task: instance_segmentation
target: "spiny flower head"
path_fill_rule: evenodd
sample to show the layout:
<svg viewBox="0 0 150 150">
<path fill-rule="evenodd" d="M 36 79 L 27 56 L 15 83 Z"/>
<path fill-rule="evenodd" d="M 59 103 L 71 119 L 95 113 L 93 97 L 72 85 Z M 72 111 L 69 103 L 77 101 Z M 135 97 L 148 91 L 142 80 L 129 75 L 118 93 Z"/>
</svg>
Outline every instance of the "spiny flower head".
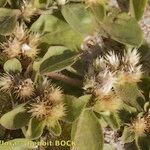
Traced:
<svg viewBox="0 0 150 150">
<path fill-rule="evenodd" d="M 28 32 L 24 23 L 18 24 L 20 23 L 17 23 L 15 28 L 12 34 L 12 36 L 13 36 L 19 40 L 20 41 L 24 40 L 25 39 Z"/>
<path fill-rule="evenodd" d="M 16 96 L 22 99 L 28 98 L 32 96 L 33 96 L 34 92 L 34 88 L 32 80 L 28 78 L 29 79 L 21 80 L 19 82 L 15 87 L 15 93 L 18 95 Z"/>
<path fill-rule="evenodd" d="M 31 109 L 27 112 L 31 113 L 33 118 L 37 118 L 37 119 L 41 120 L 47 117 L 48 117 L 48 116 L 51 112 L 51 104 L 50 106 L 46 100 L 46 102 L 44 101 L 40 101 L 39 97 L 38 99 L 37 97 L 38 100 L 34 103 L 31 104 L 29 109 Z"/>
<path fill-rule="evenodd" d="M 26 43 L 25 41 L 22 45 L 21 51 L 22 49 L 22 54 L 30 58 L 35 58 L 39 52 L 38 45 L 39 47 L 39 41 L 40 35 L 36 33 L 30 33 L 28 36 L 27 41 L 26 39 Z"/>
<path fill-rule="evenodd" d="M 5 42 L 1 44 L 1 47 L 6 55 L 10 58 L 16 57 L 20 57 L 21 55 L 34 59 L 37 55 L 39 51 L 39 48 L 38 50 L 40 36 L 39 34 L 30 32 L 26 29 L 25 25 L 22 23 L 21 25 L 17 24 L 17 25 L 13 33 L 11 34 L 9 39 Z"/>
<path fill-rule="evenodd" d="M 117 70 L 120 64 L 120 61 L 118 56 L 112 51 L 110 51 L 107 55 L 106 53 L 105 60 L 108 67 L 109 65 L 109 67 L 112 71 Z"/>
<path fill-rule="evenodd" d="M 38 15 L 39 12 L 37 8 L 35 7 L 34 6 L 32 1 L 24 0 L 23 0 L 23 4 L 21 8 L 23 18 L 27 21 L 30 22 L 30 19 L 34 16 Z"/>
<path fill-rule="evenodd" d="M 147 126 L 147 122 L 144 117 L 142 118 L 138 117 L 140 118 L 137 118 L 137 119 L 133 121 L 132 125 L 132 129 L 135 133 L 136 134 L 140 136 L 144 134 L 145 132 L 146 134 Z"/>
<path fill-rule="evenodd" d="M 138 53 L 136 48 L 132 49 L 131 48 L 126 51 L 128 52 L 125 52 L 123 59 L 122 57 L 124 65 L 134 66 L 138 65 L 138 64 L 140 60 L 140 54 Z"/>
<path fill-rule="evenodd" d="M 111 90 L 116 81 L 116 79 L 113 73 L 109 71 L 107 69 L 97 75 L 96 85 L 95 92 L 97 96 L 103 95 L 107 95 Z"/>
<path fill-rule="evenodd" d="M 118 73 L 119 77 L 117 78 L 119 78 L 119 82 L 117 83 L 122 84 L 123 84 L 127 82 L 128 83 L 135 83 L 140 81 L 142 74 L 142 65 L 139 64 L 140 60 L 140 56 L 138 52 L 137 53 L 137 49 L 129 49 L 124 55 L 122 59 L 121 66 L 120 65 L 120 70 L 119 70 L 120 72 Z"/>
<path fill-rule="evenodd" d="M 86 90 L 90 90 L 90 88 L 93 93 L 94 91 L 94 95 L 103 97 L 105 95 L 109 94 L 109 93 L 111 90 L 116 81 L 116 79 L 113 73 L 107 70 L 107 68 L 104 68 L 106 69 L 102 71 L 97 74 L 97 76 L 95 73 L 94 77 L 87 77 L 84 84 L 84 89 Z"/>
<path fill-rule="evenodd" d="M 13 85 L 12 76 L 8 75 L 9 74 L 5 74 L 1 76 L 0 79 L 0 90 L 3 91 L 9 91 Z"/>
<path fill-rule="evenodd" d="M 7 41 L 1 44 L 1 48 L 3 49 L 5 54 L 10 58 L 13 58 L 19 56 L 21 53 L 20 48 L 21 50 L 21 45 L 20 41 L 18 41 L 15 37 L 14 39 L 10 39 Z"/>
<path fill-rule="evenodd" d="M 41 86 L 45 85 L 44 86 L 40 92 L 40 95 L 35 98 L 35 102 L 34 102 L 30 105 L 29 110 L 28 112 L 31 113 L 32 117 L 36 118 L 40 120 L 48 120 L 46 119 L 50 118 L 54 121 L 60 120 L 65 114 L 65 109 L 63 101 L 63 96 L 62 92 L 60 88 L 53 85 L 48 82 L 46 84 L 46 82 Z"/>
<path fill-rule="evenodd" d="M 105 95 L 109 94 L 109 93 L 115 84 L 135 83 L 140 81 L 142 74 L 142 67 L 139 63 L 140 59 L 140 56 L 136 49 L 129 49 L 122 57 L 120 56 L 122 55 L 118 56 L 113 52 L 110 52 L 105 55 L 102 57 L 100 57 L 96 58 L 93 64 L 89 66 L 89 68 L 87 74 L 85 78 L 84 87 L 84 89 L 89 91 L 90 88 L 93 93 L 94 90 L 95 95 L 99 96 L 100 95 Z"/>
</svg>

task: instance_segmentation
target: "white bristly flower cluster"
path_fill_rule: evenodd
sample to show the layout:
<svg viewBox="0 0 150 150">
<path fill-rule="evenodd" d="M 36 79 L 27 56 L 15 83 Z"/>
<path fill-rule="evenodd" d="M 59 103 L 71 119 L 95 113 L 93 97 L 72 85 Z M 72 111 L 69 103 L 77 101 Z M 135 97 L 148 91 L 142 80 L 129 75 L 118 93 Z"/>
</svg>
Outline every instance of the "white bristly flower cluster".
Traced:
<svg viewBox="0 0 150 150">
<path fill-rule="evenodd" d="M 56 86 L 51 84 L 50 82 L 46 80 L 46 82 L 42 82 L 44 83 L 39 87 L 40 91 L 38 92 L 39 94 L 33 101 L 30 105 L 28 109 L 30 110 L 27 112 L 31 113 L 31 116 L 39 120 L 45 120 L 47 122 L 50 118 L 51 122 L 51 126 L 54 126 L 56 122 L 57 121 L 63 119 L 61 118 L 65 116 L 65 107 L 63 101 L 63 93 L 60 87 L 56 87 Z"/>
<path fill-rule="evenodd" d="M 23 3 L 21 7 L 22 16 L 26 22 L 27 20 L 29 23 L 31 19 L 34 15 L 35 16 L 39 14 L 39 10 L 33 5 L 33 1 L 23 0 Z"/>
<path fill-rule="evenodd" d="M 143 66 L 139 64 L 140 58 L 140 56 L 136 49 L 128 49 L 128 51 L 126 52 L 124 52 L 123 56 L 119 56 L 112 52 L 107 53 L 105 56 L 96 58 L 96 59 L 93 63 L 89 68 L 88 72 L 85 78 L 84 88 L 87 92 L 91 92 L 95 94 L 96 96 L 101 97 L 108 95 L 112 92 L 112 89 L 115 84 L 117 84 L 121 85 L 127 83 L 135 83 L 139 82 L 142 75 L 142 70 L 141 72 L 142 67 Z"/>
<path fill-rule="evenodd" d="M 30 32 L 27 30 L 24 24 L 17 24 L 16 28 L 15 29 L 6 42 L 2 43 L 1 46 L 1 47 L 3 51 L 7 56 L 9 58 L 11 58 L 23 56 L 28 57 L 34 59 L 37 55 L 39 51 L 38 47 L 39 45 L 39 38 L 40 38 L 39 34 Z"/>
<path fill-rule="evenodd" d="M 0 91 L 6 92 L 7 93 L 9 92 L 15 95 L 18 99 L 23 100 L 27 99 L 25 98 L 31 98 L 29 97 L 33 96 L 34 92 L 34 88 L 32 80 L 29 78 L 23 79 L 18 75 L 14 76 L 9 74 L 5 74 L 1 76 L 0 77 Z"/>
</svg>

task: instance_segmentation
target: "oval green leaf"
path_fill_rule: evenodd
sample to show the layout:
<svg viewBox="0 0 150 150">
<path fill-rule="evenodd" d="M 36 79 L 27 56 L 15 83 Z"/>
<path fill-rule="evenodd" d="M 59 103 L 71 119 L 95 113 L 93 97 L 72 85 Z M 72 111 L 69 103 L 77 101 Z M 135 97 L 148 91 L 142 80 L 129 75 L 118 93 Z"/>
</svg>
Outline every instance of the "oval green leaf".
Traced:
<svg viewBox="0 0 150 150">
<path fill-rule="evenodd" d="M 19 105 L 11 111 L 10 111 L 2 116 L 0 119 L 0 124 L 7 129 L 13 130 L 22 128 L 23 126 L 27 125 L 30 119 L 30 115 L 27 113 L 25 108 L 24 107 L 25 104 L 20 104 L 22 105 Z"/>
<path fill-rule="evenodd" d="M 9 73 L 13 73 L 11 72 L 16 73 L 23 71 L 22 70 L 22 66 L 19 60 L 15 58 L 9 60 L 7 60 L 4 65 L 3 67 L 5 72 Z"/>
<path fill-rule="evenodd" d="M 77 121 L 73 123 L 72 135 L 72 139 L 75 143 L 71 150 L 102 150 L 103 148 L 103 136 L 101 126 L 98 120 L 92 111 L 93 110 L 84 110 Z"/>
</svg>

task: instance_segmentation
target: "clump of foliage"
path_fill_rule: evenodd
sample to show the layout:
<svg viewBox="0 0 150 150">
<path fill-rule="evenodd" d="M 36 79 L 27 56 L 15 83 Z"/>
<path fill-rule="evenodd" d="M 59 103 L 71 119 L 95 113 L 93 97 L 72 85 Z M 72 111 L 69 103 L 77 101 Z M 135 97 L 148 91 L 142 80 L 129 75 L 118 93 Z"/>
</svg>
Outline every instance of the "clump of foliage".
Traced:
<svg viewBox="0 0 150 150">
<path fill-rule="evenodd" d="M 111 6 L 110 1 L 104 0 L 6 0 L 0 0 L 0 49 L 1 53 L 0 60 L 0 108 L 1 112 L 0 125 L 0 138 L 10 144 L 0 144 L 0 150 L 46 149 L 99 150 L 117 149 L 107 141 L 104 132 L 108 129 L 119 134 L 118 140 L 120 140 L 124 149 L 150 150 L 150 105 L 149 94 L 150 90 L 149 63 L 149 56 L 150 48 L 143 34 L 149 31 L 147 28 L 143 33 L 141 25 L 141 20 L 148 5 L 148 0 L 130 0 L 118 1 L 118 6 Z M 33 142 L 45 141 L 64 140 L 72 140 L 75 144 L 70 147 L 40 146 Z"/>
</svg>

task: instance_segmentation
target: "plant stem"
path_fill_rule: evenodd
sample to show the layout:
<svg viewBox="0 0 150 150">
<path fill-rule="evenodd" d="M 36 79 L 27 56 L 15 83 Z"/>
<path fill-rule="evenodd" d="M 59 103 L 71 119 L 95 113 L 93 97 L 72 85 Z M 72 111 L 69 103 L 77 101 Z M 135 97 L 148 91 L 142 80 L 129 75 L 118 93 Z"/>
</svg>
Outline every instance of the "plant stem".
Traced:
<svg viewBox="0 0 150 150">
<path fill-rule="evenodd" d="M 24 136 L 26 137 L 26 131 L 27 133 L 26 127 L 22 127 L 21 129 Z"/>
<path fill-rule="evenodd" d="M 12 96 L 10 92 L 9 93 L 10 99 L 12 104 L 12 108 L 16 107 L 15 106 L 15 104 Z"/>
<path fill-rule="evenodd" d="M 80 80 L 73 78 L 67 76 L 59 73 L 53 72 L 46 74 L 47 76 L 53 79 L 60 80 L 66 83 L 79 88 L 82 88 L 82 82 Z"/>
<path fill-rule="evenodd" d="M 38 70 L 35 76 L 34 83 L 33 82 L 34 86 L 36 84 L 38 80 L 39 73 Z"/>
</svg>

